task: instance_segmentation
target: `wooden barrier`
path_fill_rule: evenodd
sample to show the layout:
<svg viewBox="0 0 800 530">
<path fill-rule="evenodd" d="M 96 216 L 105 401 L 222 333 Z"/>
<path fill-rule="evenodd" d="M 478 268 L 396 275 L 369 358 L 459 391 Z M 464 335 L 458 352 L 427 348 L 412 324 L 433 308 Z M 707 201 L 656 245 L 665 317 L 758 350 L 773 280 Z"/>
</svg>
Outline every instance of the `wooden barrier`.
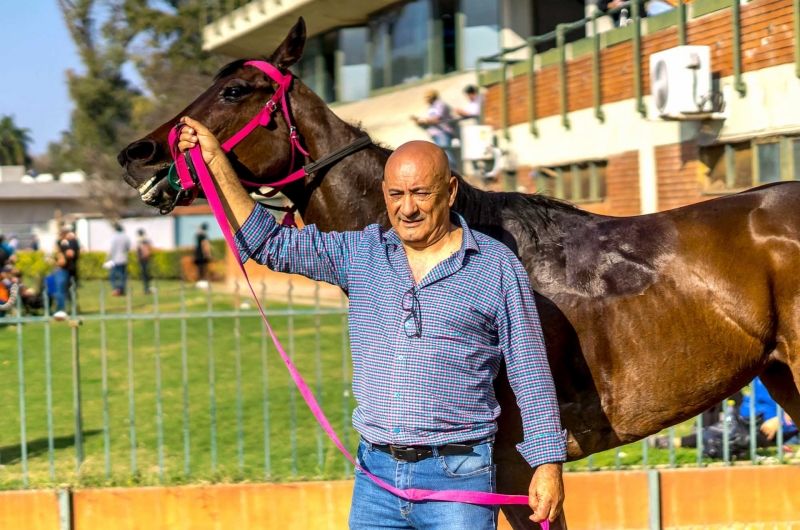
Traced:
<svg viewBox="0 0 800 530">
<path fill-rule="evenodd" d="M 18 530 L 239 530 L 346 529 L 352 491 L 352 480 L 287 484 L 237 484 L 171 487 L 88 489 L 74 491 L 65 513 L 72 513 L 61 522 L 58 493 L 52 491 L 0 492 L 0 528 Z M 705 469 L 660 470 L 660 502 L 661 524 L 651 519 L 650 490 L 647 472 L 569 473 L 565 475 L 566 499 L 565 508 L 571 530 L 663 528 L 667 530 L 690 528 L 721 529 L 775 528 L 800 530 L 800 496 L 796 487 L 800 482 L 800 466 L 755 466 Z M 511 529 L 502 516 L 498 529 Z"/>
</svg>

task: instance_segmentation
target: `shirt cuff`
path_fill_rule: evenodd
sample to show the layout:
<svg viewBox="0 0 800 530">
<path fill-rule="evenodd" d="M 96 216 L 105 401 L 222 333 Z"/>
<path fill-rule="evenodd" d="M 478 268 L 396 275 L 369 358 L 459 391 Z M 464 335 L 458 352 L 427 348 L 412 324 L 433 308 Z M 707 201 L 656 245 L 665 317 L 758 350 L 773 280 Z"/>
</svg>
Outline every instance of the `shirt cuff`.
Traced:
<svg viewBox="0 0 800 530">
<path fill-rule="evenodd" d="M 566 461 L 566 446 L 567 430 L 538 434 L 531 438 L 517 445 L 516 448 L 533 469 L 545 463 L 558 463 Z"/>
<path fill-rule="evenodd" d="M 274 228 L 277 224 L 272 214 L 265 208 L 259 204 L 256 204 L 250 215 L 234 236 L 242 263 L 244 263 L 258 252 L 265 243 L 267 233 Z"/>
</svg>

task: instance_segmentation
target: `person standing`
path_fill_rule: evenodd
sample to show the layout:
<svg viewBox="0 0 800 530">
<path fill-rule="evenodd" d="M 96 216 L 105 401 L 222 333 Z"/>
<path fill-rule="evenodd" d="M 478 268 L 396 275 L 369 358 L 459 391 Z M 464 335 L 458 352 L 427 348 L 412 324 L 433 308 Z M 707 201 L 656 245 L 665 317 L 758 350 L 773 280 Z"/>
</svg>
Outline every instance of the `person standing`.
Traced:
<svg viewBox="0 0 800 530">
<path fill-rule="evenodd" d="M 208 225 L 206 223 L 202 223 L 199 227 L 196 237 L 196 241 L 194 258 L 194 262 L 198 270 L 198 282 L 207 281 L 208 264 L 211 262 L 211 249 L 209 240 L 207 236 Z"/>
<path fill-rule="evenodd" d="M 464 107 L 456 110 L 456 114 L 462 119 L 473 119 L 478 120 L 480 119 L 482 103 L 480 95 L 477 88 L 473 85 L 469 85 L 464 89 L 464 93 L 468 101 Z"/>
<path fill-rule="evenodd" d="M 67 318 L 66 307 L 66 299 L 69 286 L 69 273 L 67 269 L 67 258 L 64 253 L 62 246 L 58 243 L 54 246 L 52 259 L 55 269 L 50 278 L 53 278 L 47 283 L 49 295 L 56 300 L 56 311 L 52 317 L 57 320 L 64 320 Z"/>
<path fill-rule="evenodd" d="M 446 154 L 451 167 L 455 167 L 457 163 L 456 159 L 452 152 L 452 141 L 455 135 L 454 121 L 452 116 L 450 107 L 443 101 L 439 97 L 438 91 L 432 89 L 425 92 L 425 100 L 429 107 L 425 118 L 413 116 L 410 118 L 426 130 L 435 144 L 444 150 Z"/>
<path fill-rule="evenodd" d="M 337 285 L 349 295 L 349 324 L 353 363 L 353 391 L 359 406 L 353 411 L 353 426 L 361 435 L 349 523 L 352 530 L 381 527 L 406 530 L 416 528 L 490 530 L 497 527 L 497 507 L 454 502 L 409 502 L 378 486 L 361 469 L 368 471 L 396 488 L 493 492 L 496 484 L 493 447 L 500 407 L 494 395 L 493 382 L 503 362 L 521 412 L 523 441 L 516 448 L 534 470 L 528 493 L 534 523 L 560 518 L 564 494 L 561 467 L 566 458 L 566 432 L 562 429 L 557 399 L 532 290 L 527 273 L 512 251 L 500 242 L 471 229 L 462 217 L 451 210 L 458 190 L 458 179 L 452 175 L 444 152 L 433 144 L 419 141 L 403 144 L 388 158 L 382 187 L 392 230 L 374 224 L 361 231 L 321 233 L 312 223 L 301 230 L 280 226 L 268 210 L 256 204 L 245 190 L 215 137 L 201 124 L 185 116 L 178 147 L 183 151 L 199 145 L 218 189 L 242 259 L 252 259 L 272 270 L 298 274 Z"/>
<path fill-rule="evenodd" d="M 150 285 L 149 262 L 152 249 L 152 245 L 150 241 L 147 237 L 144 229 L 138 229 L 137 254 L 140 266 L 144 290 L 144 294 L 151 294 Z"/>
<path fill-rule="evenodd" d="M 80 254 L 80 245 L 71 226 L 65 225 L 62 229 L 59 244 L 67 260 L 66 269 L 69 274 L 69 282 L 78 288 L 78 262 Z"/>
<path fill-rule="evenodd" d="M 112 296 L 123 296 L 125 293 L 127 278 L 128 255 L 130 251 L 130 241 L 121 224 L 117 223 L 115 226 L 115 235 L 112 237 L 108 260 L 113 263 L 110 274 L 110 278 L 113 290 Z"/>
<path fill-rule="evenodd" d="M 39 240 L 37 235 L 36 234 L 32 234 L 31 236 L 29 248 L 33 251 L 35 252 L 39 250 Z"/>
</svg>

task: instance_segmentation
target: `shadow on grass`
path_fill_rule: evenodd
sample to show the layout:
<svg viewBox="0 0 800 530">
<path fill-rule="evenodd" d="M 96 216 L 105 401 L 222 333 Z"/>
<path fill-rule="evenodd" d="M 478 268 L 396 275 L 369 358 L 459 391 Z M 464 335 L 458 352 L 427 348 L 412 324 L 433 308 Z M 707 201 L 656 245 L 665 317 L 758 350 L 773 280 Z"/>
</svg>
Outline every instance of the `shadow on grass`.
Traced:
<svg viewBox="0 0 800 530">
<path fill-rule="evenodd" d="M 3 465 L 12 465 L 17 463 L 21 460 L 22 448 L 21 444 L 0 447 L 0 460 Z M 28 460 L 48 452 L 48 438 L 38 438 L 27 442 L 27 454 Z M 74 446 L 75 442 L 74 435 L 53 437 L 53 444 L 54 450 L 65 449 Z M 102 430 L 97 429 L 93 430 L 83 430 L 84 443 L 89 437 L 101 434 Z"/>
</svg>

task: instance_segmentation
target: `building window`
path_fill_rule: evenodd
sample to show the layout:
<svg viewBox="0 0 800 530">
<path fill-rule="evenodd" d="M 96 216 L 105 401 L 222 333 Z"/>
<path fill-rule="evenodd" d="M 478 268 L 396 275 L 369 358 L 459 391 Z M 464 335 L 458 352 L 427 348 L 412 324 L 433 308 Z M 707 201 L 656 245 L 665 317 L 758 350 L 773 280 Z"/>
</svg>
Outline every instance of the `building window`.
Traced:
<svg viewBox="0 0 800 530">
<path fill-rule="evenodd" d="M 497 0 L 461 0 L 460 9 L 464 17 L 464 26 L 460 33 L 461 43 L 460 48 L 461 52 L 460 63 L 461 69 L 473 69 L 479 57 L 493 55 L 499 53 L 500 46 L 499 8 Z"/>
<path fill-rule="evenodd" d="M 335 70 L 335 63 L 334 59 L 336 30 L 307 40 L 302 58 L 292 69 L 300 79 L 327 103 L 333 102 L 335 98 L 334 88 Z M 333 38 L 334 46 L 330 45 Z"/>
<path fill-rule="evenodd" d="M 429 58 L 430 4 L 428 0 L 417 0 L 401 6 L 396 13 L 395 21 L 391 24 L 390 45 L 391 71 L 391 80 L 393 85 L 419 79 L 425 76 L 429 70 Z"/>
<path fill-rule="evenodd" d="M 549 168 L 540 168 L 537 175 L 537 184 L 538 192 L 575 203 L 603 201 L 606 196 L 606 161 L 588 161 Z"/>
<path fill-rule="evenodd" d="M 700 151 L 701 173 L 702 182 L 705 192 L 710 194 L 740 191 L 762 184 L 791 180 L 800 180 L 800 137 L 771 137 L 742 142 L 701 147 Z"/>
<path fill-rule="evenodd" d="M 368 98 L 370 85 L 370 67 L 368 61 L 367 47 L 369 35 L 368 27 L 353 27 L 351 28 L 342 28 L 339 32 L 339 49 L 341 56 L 341 64 L 337 71 L 336 100 L 345 102 Z"/>
</svg>

